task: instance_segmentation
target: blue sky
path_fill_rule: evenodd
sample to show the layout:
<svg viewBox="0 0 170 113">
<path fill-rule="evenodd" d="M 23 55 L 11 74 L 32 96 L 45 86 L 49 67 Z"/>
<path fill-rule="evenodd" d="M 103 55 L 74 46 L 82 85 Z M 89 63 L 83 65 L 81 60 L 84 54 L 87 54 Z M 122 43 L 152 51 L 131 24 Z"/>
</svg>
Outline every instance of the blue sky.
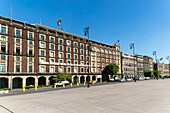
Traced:
<svg viewBox="0 0 170 113">
<path fill-rule="evenodd" d="M 40 23 L 40 17 L 42 21 L 42 25 L 58 29 L 61 28 L 57 26 L 57 22 L 61 16 L 62 18 L 62 24 L 64 31 L 82 36 L 83 36 L 83 28 L 90 25 L 90 39 L 101 42 L 107 44 L 112 45 L 120 39 L 121 51 L 132 54 L 132 50 L 130 50 L 129 45 L 131 43 L 135 43 L 135 50 L 137 54 L 146 55 L 153 57 L 152 51 L 156 50 L 159 58 L 163 57 L 164 58 L 163 62 L 167 63 L 166 56 L 170 55 L 170 0 L 0 0 L 0 16 L 10 17 L 10 7 L 12 3 L 13 14 L 13 18 L 21 21 L 33 24 Z"/>
</svg>

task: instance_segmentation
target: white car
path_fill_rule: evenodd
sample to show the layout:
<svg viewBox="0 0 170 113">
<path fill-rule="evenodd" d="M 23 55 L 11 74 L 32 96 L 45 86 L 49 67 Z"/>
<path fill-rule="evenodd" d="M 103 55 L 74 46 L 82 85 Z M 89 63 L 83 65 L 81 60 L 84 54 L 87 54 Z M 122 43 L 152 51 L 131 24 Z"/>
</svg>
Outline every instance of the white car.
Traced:
<svg viewBox="0 0 170 113">
<path fill-rule="evenodd" d="M 145 77 L 145 80 L 150 80 L 150 77 Z"/>
<path fill-rule="evenodd" d="M 127 81 L 132 81 L 133 79 L 132 78 L 128 78 Z"/>
<path fill-rule="evenodd" d="M 145 80 L 145 78 L 144 77 L 140 77 L 139 80 Z"/>
<path fill-rule="evenodd" d="M 123 82 L 127 80 L 123 78 L 123 79 L 120 80 L 120 82 Z"/>
<path fill-rule="evenodd" d="M 57 86 L 62 86 L 63 84 L 67 85 L 71 84 L 67 81 L 60 81 L 57 83 L 53 83 Z"/>
<path fill-rule="evenodd" d="M 114 78 L 110 78 L 109 81 L 113 82 L 114 80 L 115 82 Z"/>
</svg>

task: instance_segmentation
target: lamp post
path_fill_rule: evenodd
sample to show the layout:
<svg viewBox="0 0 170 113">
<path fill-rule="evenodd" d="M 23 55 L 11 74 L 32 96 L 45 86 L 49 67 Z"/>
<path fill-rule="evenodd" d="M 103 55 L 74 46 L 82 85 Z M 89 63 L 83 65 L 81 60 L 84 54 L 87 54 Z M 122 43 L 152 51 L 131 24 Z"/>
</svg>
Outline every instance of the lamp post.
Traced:
<svg viewBox="0 0 170 113">
<path fill-rule="evenodd" d="M 135 52 L 134 47 L 135 43 L 130 43 L 130 49 L 133 49 L 134 63 L 134 82 L 136 82 L 135 69 Z"/>
<path fill-rule="evenodd" d="M 87 34 L 88 38 L 88 46 L 89 44 L 88 49 L 88 79 L 89 77 L 90 79 L 89 72 L 89 63 L 90 65 L 89 60 L 90 59 L 89 52 L 90 48 L 89 39 L 89 27 L 85 27 L 84 30 L 84 35 L 86 36 Z M 87 81 L 87 87 L 89 88 L 90 87 L 89 84 L 89 79 Z"/>
<path fill-rule="evenodd" d="M 169 60 L 169 77 L 170 75 L 170 56 L 167 56 L 166 59 Z"/>
<path fill-rule="evenodd" d="M 156 52 L 158 51 L 153 51 L 153 55 L 155 56 L 156 66 L 155 65 L 155 70 L 158 70 L 157 61 L 158 63 L 157 56 Z M 158 79 L 158 73 L 156 71 L 157 76 L 156 74 L 157 77 L 157 81 Z"/>
</svg>

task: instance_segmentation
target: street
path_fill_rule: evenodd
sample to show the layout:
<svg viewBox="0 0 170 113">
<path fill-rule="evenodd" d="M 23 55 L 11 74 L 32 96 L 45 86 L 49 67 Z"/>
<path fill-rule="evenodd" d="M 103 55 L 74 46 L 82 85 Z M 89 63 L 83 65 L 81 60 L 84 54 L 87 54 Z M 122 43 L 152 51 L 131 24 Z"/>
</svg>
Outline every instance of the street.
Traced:
<svg viewBox="0 0 170 113">
<path fill-rule="evenodd" d="M 93 87 L 88 88 L 84 87 L 64 90 L 57 90 L 45 92 L 25 94 L 23 95 L 17 95 L 0 97 L 0 113 L 8 113 L 12 112 L 17 113 L 170 113 L 170 79 L 164 80 L 160 79 L 158 80 L 147 80 L 138 82 L 129 82 L 118 84 L 101 85 Z"/>
</svg>

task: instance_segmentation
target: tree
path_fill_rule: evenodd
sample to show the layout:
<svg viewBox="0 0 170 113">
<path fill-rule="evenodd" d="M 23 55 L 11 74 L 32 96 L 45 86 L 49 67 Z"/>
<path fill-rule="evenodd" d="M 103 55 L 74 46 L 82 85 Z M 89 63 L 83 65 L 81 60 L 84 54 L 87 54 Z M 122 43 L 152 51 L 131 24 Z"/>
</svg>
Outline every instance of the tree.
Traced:
<svg viewBox="0 0 170 113">
<path fill-rule="evenodd" d="M 106 66 L 102 72 L 103 78 L 107 78 L 108 75 L 115 75 L 118 71 L 119 70 L 119 66 L 118 66 L 115 64 L 110 64 Z"/>
<path fill-rule="evenodd" d="M 72 77 L 70 73 L 58 73 L 58 74 L 54 76 L 53 80 L 55 80 L 55 82 L 62 81 L 66 81 L 64 80 L 71 81 Z"/>
</svg>

